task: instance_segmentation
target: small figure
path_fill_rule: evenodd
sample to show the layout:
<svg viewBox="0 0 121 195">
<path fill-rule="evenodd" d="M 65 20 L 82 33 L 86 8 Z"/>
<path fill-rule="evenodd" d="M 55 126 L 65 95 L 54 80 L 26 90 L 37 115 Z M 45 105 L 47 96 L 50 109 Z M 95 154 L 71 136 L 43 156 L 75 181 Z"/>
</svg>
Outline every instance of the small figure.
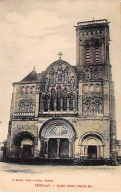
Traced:
<svg viewBox="0 0 121 195">
<path fill-rule="evenodd" d="M 75 88 L 75 81 L 73 76 L 71 79 L 71 90 L 74 90 Z"/>
<path fill-rule="evenodd" d="M 50 84 L 54 84 L 54 73 L 55 73 L 53 68 L 50 72 Z"/>
<path fill-rule="evenodd" d="M 68 72 L 65 72 L 65 84 L 68 84 L 69 82 L 69 77 Z"/>
<path fill-rule="evenodd" d="M 45 81 L 45 91 L 48 91 L 48 78 L 46 78 Z"/>
</svg>

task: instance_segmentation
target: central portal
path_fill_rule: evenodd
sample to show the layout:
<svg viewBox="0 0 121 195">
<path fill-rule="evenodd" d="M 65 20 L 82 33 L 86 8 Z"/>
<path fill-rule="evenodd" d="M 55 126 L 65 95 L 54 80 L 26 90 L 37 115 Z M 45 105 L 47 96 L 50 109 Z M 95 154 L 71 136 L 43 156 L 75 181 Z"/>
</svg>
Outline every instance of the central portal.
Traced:
<svg viewBox="0 0 121 195">
<path fill-rule="evenodd" d="M 40 136 L 41 146 L 40 153 L 42 157 L 42 158 L 57 159 L 69 159 L 74 157 L 75 145 L 76 135 L 75 130 L 71 123 L 64 119 L 59 118 L 55 119 L 56 118 L 48 120 L 44 123 L 40 130 Z"/>
<path fill-rule="evenodd" d="M 50 140 L 49 138 L 48 147 L 48 158 L 55 159 L 55 158 L 59 158 L 63 159 L 65 158 L 69 158 L 69 140 L 67 139 L 62 138 L 60 139 L 61 138 L 55 139 L 56 138 L 51 138 Z"/>
</svg>

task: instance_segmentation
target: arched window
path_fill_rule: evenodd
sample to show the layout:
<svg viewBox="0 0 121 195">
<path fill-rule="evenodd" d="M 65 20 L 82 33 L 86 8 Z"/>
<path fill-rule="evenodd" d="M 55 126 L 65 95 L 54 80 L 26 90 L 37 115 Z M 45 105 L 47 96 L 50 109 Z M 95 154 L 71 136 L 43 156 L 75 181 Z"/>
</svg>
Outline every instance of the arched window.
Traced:
<svg viewBox="0 0 121 195">
<path fill-rule="evenodd" d="M 85 59 L 86 57 L 85 61 L 86 59 L 86 64 L 90 64 L 90 46 L 88 42 L 85 48 Z"/>
<path fill-rule="evenodd" d="M 56 94 L 55 89 L 52 89 L 51 92 L 51 111 L 54 111 L 55 110 L 55 106 Z"/>
<path fill-rule="evenodd" d="M 97 39 L 95 42 L 95 61 L 96 63 L 100 62 L 100 48 L 99 41 Z"/>
<path fill-rule="evenodd" d="M 28 112 L 29 111 L 30 112 L 34 112 L 34 109 L 33 102 L 29 102 Z"/>
<path fill-rule="evenodd" d="M 85 92 L 88 92 L 88 85 L 85 85 Z"/>
<path fill-rule="evenodd" d="M 20 104 L 20 112 L 26 112 L 26 106 L 24 102 Z"/>
<path fill-rule="evenodd" d="M 30 87 L 28 85 L 26 88 L 26 93 L 28 93 L 29 95 L 30 91 Z"/>
<path fill-rule="evenodd" d="M 98 113 L 99 111 L 99 102 L 97 101 L 95 101 L 95 112 Z"/>
<path fill-rule="evenodd" d="M 48 111 L 48 102 L 49 104 L 48 99 L 48 97 L 47 94 L 44 98 L 44 110 L 45 112 Z"/>
<path fill-rule="evenodd" d="M 90 70 L 87 69 L 85 72 L 85 80 L 90 80 L 91 76 Z"/>
<path fill-rule="evenodd" d="M 100 85 L 97 83 L 95 86 L 95 90 L 96 92 L 100 92 Z"/>
<path fill-rule="evenodd" d="M 83 110 L 85 113 L 89 113 L 91 110 L 91 101 L 89 100 L 85 100 L 83 103 Z"/>
<path fill-rule="evenodd" d="M 35 93 L 35 86 L 32 86 L 31 91 L 33 93 Z"/>
<path fill-rule="evenodd" d="M 72 93 L 70 96 L 69 102 L 69 106 L 70 110 L 73 110 L 74 108 L 74 95 Z"/>
<path fill-rule="evenodd" d="M 96 100 L 94 101 L 95 111 L 97 113 L 102 113 L 103 109 L 102 101 L 100 100 Z"/>
<path fill-rule="evenodd" d="M 95 110 L 93 109 L 95 109 L 94 102 L 92 102 L 91 105 L 91 111 L 93 114 Z"/>
<path fill-rule="evenodd" d="M 63 110 L 66 111 L 67 109 L 67 89 L 65 88 L 63 92 Z"/>
<path fill-rule="evenodd" d="M 100 79 L 101 77 L 101 69 L 99 68 L 94 68 L 92 72 L 93 72 L 93 79 Z"/>
<path fill-rule="evenodd" d="M 22 94 L 26 93 L 25 92 L 25 88 L 26 87 L 22 86 L 21 91 Z"/>
<path fill-rule="evenodd" d="M 90 92 L 94 92 L 94 85 L 92 83 L 90 86 Z"/>
<path fill-rule="evenodd" d="M 60 85 L 57 89 L 57 110 L 60 111 L 61 109 L 61 89 Z"/>
</svg>

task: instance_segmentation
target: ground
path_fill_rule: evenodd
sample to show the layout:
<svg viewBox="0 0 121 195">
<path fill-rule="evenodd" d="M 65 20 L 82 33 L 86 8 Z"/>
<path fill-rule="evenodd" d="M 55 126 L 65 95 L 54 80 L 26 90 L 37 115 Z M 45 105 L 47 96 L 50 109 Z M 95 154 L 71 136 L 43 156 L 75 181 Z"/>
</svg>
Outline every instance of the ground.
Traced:
<svg viewBox="0 0 121 195">
<path fill-rule="evenodd" d="M 121 166 L 94 166 L 96 167 L 88 166 L 66 166 L 38 165 L 21 165 L 10 163 L 6 163 L 0 162 L 0 183 L 2 184 L 0 188 L 0 191 L 62 191 L 116 191 L 121 191 Z"/>
</svg>

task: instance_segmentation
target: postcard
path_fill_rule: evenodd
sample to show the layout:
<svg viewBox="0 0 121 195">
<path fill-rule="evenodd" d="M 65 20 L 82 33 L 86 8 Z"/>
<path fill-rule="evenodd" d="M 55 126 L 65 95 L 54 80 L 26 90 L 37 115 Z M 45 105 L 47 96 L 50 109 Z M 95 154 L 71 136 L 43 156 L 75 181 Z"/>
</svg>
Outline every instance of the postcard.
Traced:
<svg viewBox="0 0 121 195">
<path fill-rule="evenodd" d="M 121 76 L 120 59 L 121 45 L 120 0 L 101 0 L 47 0 L 43 1 L 33 0 L 14 0 L 10 2 L 9 0 L 0 1 L 0 75 L 0 93 L 0 166 L 0 191 L 5 192 L 87 192 L 116 192 L 121 191 L 121 133 L 120 129 L 121 125 L 121 105 L 120 101 L 121 91 Z"/>
</svg>

